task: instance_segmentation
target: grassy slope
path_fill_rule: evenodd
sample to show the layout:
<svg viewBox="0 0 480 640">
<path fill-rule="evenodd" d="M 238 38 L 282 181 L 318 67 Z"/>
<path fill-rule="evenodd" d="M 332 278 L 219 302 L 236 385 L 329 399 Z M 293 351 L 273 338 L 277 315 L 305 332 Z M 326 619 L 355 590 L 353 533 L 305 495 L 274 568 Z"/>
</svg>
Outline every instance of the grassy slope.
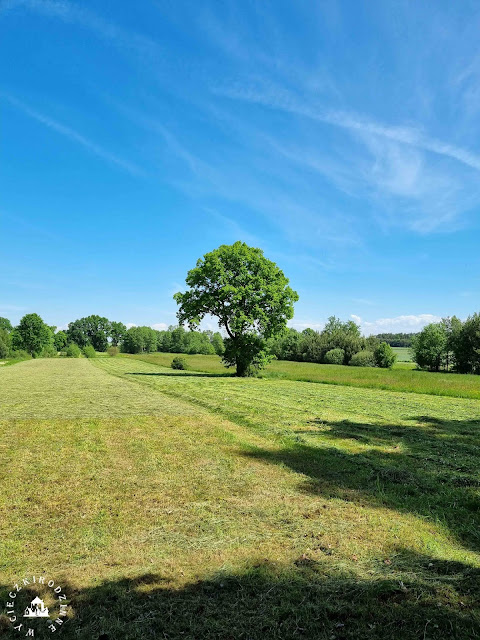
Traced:
<svg viewBox="0 0 480 640">
<path fill-rule="evenodd" d="M 0 526 L 1 530 L 0 569 L 3 585 L 41 569 L 69 584 L 72 618 L 62 630 L 62 638 L 152 638 L 374 638 L 479 638 L 480 562 L 478 528 L 478 437 L 480 403 L 475 401 L 290 382 L 179 374 L 131 358 L 96 360 L 36 360 L 0 371 L 0 403 L 4 419 L 0 429 Z M 68 408 L 69 419 L 59 418 L 61 406 Z"/>
<path fill-rule="evenodd" d="M 480 376 L 455 374 L 435 373 L 413 370 L 411 363 L 400 363 L 393 369 L 365 368 L 282 361 L 275 361 L 262 373 L 262 377 L 340 385 L 447 396 L 480 399 Z M 218 356 L 186 355 L 185 357 L 192 370 L 225 375 L 234 374 L 232 369 L 226 370 Z M 168 367 L 176 354 L 160 353 L 123 356 Z"/>
</svg>

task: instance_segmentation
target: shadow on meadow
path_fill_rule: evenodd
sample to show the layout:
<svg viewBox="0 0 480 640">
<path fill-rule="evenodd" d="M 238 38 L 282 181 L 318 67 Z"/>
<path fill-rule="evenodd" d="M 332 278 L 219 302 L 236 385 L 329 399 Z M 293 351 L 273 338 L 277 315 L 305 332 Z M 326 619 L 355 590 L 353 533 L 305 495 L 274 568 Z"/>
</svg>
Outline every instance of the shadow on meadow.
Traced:
<svg viewBox="0 0 480 640">
<path fill-rule="evenodd" d="M 103 583 L 93 588 L 78 590 L 71 584 L 62 585 L 69 598 L 69 619 L 54 635 L 66 640 L 81 639 L 96 640 L 183 639 L 251 640 L 308 638 L 322 640 L 391 640 L 396 639 L 409 640 L 472 639 L 480 637 L 480 613 L 478 607 L 480 592 L 480 571 L 463 564 L 437 560 L 403 551 L 396 558 L 397 566 L 380 569 L 377 579 L 366 580 L 350 574 L 327 574 L 321 564 L 302 557 L 290 567 L 279 567 L 265 561 L 257 563 L 241 574 L 222 573 L 179 589 L 171 588 L 167 579 L 159 575 L 146 574 L 135 578 Z M 0 637 L 20 637 L 24 635 L 13 631 L 6 619 L 1 619 L 0 624 Z M 41 623 L 34 635 L 38 638 L 51 638 L 52 634 Z M 5 598 L 9 587 L 1 587 L 0 591 Z"/>
<path fill-rule="evenodd" d="M 443 421 L 427 416 L 415 416 L 410 418 L 414 425 L 383 424 L 379 425 L 345 420 L 336 422 L 317 420 L 310 423 L 318 426 L 319 431 L 302 429 L 294 432 L 302 442 L 287 443 L 282 449 L 275 451 L 256 448 L 242 454 L 272 463 L 284 465 L 309 478 L 299 487 L 304 491 L 375 506 L 379 505 L 429 518 L 446 525 L 454 536 L 464 545 L 477 552 L 480 548 L 480 446 L 479 442 L 480 424 L 476 421 Z M 348 440 L 364 445 L 364 449 L 353 453 L 334 446 L 323 446 L 329 443 L 348 444 Z M 304 438 L 307 434 L 310 439 L 319 438 L 319 446 L 307 444 Z M 380 451 L 380 447 L 388 447 L 390 451 Z"/>
<path fill-rule="evenodd" d="M 160 372 L 126 372 L 125 375 L 140 376 L 151 376 L 160 377 L 164 376 L 171 377 L 207 377 L 211 378 L 222 377 L 232 377 L 236 374 L 225 372 L 227 373 L 217 373 L 195 372 L 189 372 L 188 370 L 184 371 Z"/>
</svg>

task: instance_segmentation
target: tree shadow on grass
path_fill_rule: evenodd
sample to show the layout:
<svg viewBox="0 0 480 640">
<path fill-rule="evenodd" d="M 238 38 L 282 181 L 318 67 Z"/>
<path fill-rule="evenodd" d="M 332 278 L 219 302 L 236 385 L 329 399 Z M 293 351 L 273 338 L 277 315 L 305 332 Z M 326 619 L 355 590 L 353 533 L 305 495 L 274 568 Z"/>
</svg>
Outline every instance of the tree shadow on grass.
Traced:
<svg viewBox="0 0 480 640">
<path fill-rule="evenodd" d="M 318 446 L 301 442 L 288 443 L 279 450 L 265 450 L 258 448 L 242 454 L 272 463 L 285 465 L 294 471 L 305 475 L 308 479 L 300 486 L 304 491 L 375 506 L 382 506 L 428 518 L 446 525 L 462 544 L 476 551 L 480 550 L 480 506 L 479 423 L 475 421 L 439 421 L 423 416 L 415 416 L 410 419 L 416 422 L 416 426 L 405 426 L 396 424 L 382 425 L 348 421 L 318 421 L 320 442 Z M 345 443 L 349 439 L 366 446 L 355 453 L 333 446 L 341 440 Z M 306 434 L 315 440 L 315 431 L 300 430 L 295 433 Z M 383 452 L 380 447 L 390 449 Z"/>
<path fill-rule="evenodd" d="M 128 372 L 124 375 L 147 376 L 152 376 L 159 377 L 163 376 L 172 377 L 208 377 L 212 378 L 219 377 L 233 377 L 236 375 L 233 373 L 218 373 L 196 372 L 177 372 L 174 371 L 170 372 Z"/>
<path fill-rule="evenodd" d="M 401 550 L 395 559 L 396 567 L 381 566 L 375 578 L 359 577 L 351 574 L 326 572 L 323 565 L 301 557 L 289 567 L 274 565 L 265 560 L 252 565 L 242 573 L 223 573 L 177 589 L 171 588 L 165 576 L 148 574 L 132 579 L 104 582 L 93 588 L 77 589 L 71 584 L 61 585 L 69 600 L 71 616 L 57 633 L 65 640 L 81 639 L 96 640 L 182 639 L 256 640 L 305 638 L 319 640 L 419 640 L 466 640 L 480 637 L 480 570 L 459 563 L 440 561 Z M 22 637 L 13 630 L 4 616 L 0 623 L 0 637 Z M 51 638 L 53 633 L 37 622 L 36 638 Z M 4 601 L 12 587 L 6 585 L 0 588 Z M 26 587 L 26 595 L 32 599 L 38 593 Z"/>
</svg>

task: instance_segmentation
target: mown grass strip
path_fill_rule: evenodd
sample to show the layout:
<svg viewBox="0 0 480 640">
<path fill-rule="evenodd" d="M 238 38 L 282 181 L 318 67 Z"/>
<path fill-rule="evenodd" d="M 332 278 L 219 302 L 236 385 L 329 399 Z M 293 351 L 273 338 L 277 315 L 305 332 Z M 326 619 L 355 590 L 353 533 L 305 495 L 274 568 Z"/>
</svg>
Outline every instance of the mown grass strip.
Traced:
<svg viewBox="0 0 480 640">
<path fill-rule="evenodd" d="M 279 379 L 346 386 L 350 386 L 431 395 L 476 399 L 480 399 L 480 376 L 449 373 L 433 373 L 412 369 L 410 363 L 400 363 L 398 367 L 391 370 L 386 369 L 354 367 L 282 361 L 275 361 L 261 373 L 261 377 L 269 379 Z M 184 355 L 191 370 L 226 376 L 233 375 L 233 369 L 226 370 L 218 356 L 192 355 Z M 177 354 L 156 353 L 152 354 L 124 355 L 124 357 L 140 360 L 161 366 L 169 367 L 172 359 Z"/>
</svg>

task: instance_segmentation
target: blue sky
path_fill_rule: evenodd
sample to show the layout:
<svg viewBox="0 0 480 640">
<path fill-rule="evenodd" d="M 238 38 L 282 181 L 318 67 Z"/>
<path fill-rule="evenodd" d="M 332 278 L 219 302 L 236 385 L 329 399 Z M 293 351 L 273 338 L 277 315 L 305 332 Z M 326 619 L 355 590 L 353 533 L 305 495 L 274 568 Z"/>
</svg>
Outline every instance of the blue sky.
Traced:
<svg viewBox="0 0 480 640">
<path fill-rule="evenodd" d="M 480 213 L 480 7 L 477 2 L 328 2 L 268 0 L 230 2 L 124 1 L 3 0 L 0 10 L 2 156 L 0 216 L 0 314 L 16 322 L 25 313 L 36 311 L 49 323 L 59 326 L 93 312 L 127 323 L 161 326 L 175 323 L 174 291 L 182 290 L 186 273 L 205 252 L 240 239 L 259 247 L 283 269 L 300 296 L 292 326 L 320 327 L 329 315 L 358 319 L 365 332 L 416 330 L 431 319 L 454 314 L 464 317 L 480 308 Z"/>
</svg>

